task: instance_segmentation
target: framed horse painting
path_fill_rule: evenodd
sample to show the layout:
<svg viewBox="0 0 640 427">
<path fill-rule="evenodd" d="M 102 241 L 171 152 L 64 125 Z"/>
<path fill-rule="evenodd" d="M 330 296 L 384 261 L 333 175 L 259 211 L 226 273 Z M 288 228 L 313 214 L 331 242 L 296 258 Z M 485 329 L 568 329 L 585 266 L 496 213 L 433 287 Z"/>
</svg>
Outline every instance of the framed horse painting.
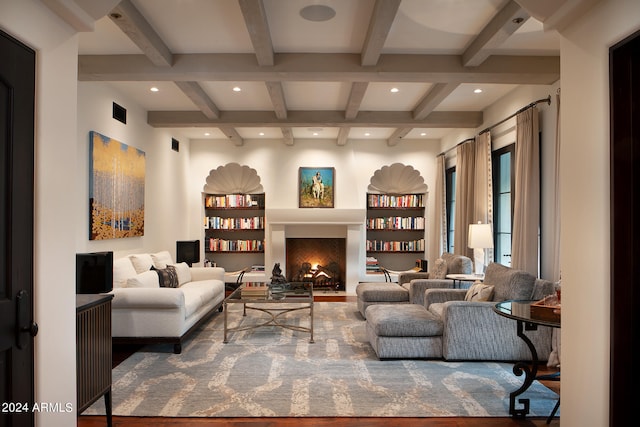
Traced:
<svg viewBox="0 0 640 427">
<path fill-rule="evenodd" d="M 299 208 L 334 208 L 335 186 L 335 168 L 331 167 L 299 167 Z"/>
</svg>

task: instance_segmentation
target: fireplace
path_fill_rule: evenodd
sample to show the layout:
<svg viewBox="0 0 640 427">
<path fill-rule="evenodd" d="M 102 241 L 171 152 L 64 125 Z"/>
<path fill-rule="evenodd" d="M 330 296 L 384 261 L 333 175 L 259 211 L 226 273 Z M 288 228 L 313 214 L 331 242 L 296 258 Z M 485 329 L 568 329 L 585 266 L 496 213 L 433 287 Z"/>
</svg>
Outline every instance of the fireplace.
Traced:
<svg viewBox="0 0 640 427">
<path fill-rule="evenodd" d="M 292 281 L 312 281 L 315 289 L 346 290 L 346 238 L 286 238 L 286 277 Z"/>
</svg>

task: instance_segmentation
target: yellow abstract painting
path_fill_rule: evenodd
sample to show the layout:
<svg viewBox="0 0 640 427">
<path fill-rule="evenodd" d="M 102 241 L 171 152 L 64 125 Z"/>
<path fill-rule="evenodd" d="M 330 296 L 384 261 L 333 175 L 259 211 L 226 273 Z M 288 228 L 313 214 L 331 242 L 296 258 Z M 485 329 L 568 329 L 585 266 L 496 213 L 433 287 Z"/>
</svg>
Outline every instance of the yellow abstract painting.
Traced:
<svg viewBox="0 0 640 427">
<path fill-rule="evenodd" d="M 89 152 L 90 162 L 90 187 L 89 191 L 90 211 L 90 240 L 96 240 L 144 236 L 145 155 L 143 151 L 93 131 L 90 134 L 90 148 Z"/>
</svg>

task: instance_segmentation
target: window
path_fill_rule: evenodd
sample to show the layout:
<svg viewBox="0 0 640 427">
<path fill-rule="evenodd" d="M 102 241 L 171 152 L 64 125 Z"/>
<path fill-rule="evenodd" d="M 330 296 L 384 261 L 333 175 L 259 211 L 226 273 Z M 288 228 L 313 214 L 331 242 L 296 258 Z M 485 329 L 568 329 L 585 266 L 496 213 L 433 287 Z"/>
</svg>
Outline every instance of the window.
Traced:
<svg viewBox="0 0 640 427">
<path fill-rule="evenodd" d="M 454 229 L 455 207 L 456 176 L 456 167 L 452 167 L 446 170 L 446 207 L 447 229 L 447 246 L 446 250 L 450 253 L 453 253 L 454 249 Z"/>
<path fill-rule="evenodd" d="M 511 266 L 511 255 L 513 204 L 514 173 L 513 162 L 515 150 L 515 143 L 492 152 L 493 181 L 494 201 L 494 261 L 507 266 Z"/>
</svg>

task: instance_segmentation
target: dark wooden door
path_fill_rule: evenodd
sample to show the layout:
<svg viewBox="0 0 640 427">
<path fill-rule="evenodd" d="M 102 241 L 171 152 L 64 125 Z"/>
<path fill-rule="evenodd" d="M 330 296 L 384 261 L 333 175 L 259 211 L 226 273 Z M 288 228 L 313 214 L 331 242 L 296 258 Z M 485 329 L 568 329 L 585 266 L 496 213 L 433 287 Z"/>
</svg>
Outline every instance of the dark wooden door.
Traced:
<svg viewBox="0 0 640 427">
<path fill-rule="evenodd" d="M 638 366 L 640 359 L 640 291 L 638 287 L 640 268 L 640 78 L 640 31 L 610 49 L 611 159 L 611 365 L 610 392 L 610 427 L 627 426 L 629 420 L 637 417 L 637 394 L 640 381 Z"/>
<path fill-rule="evenodd" d="M 33 215 L 34 121 L 35 52 L 0 31 L 0 344 L 0 426 L 34 426 L 33 406 L 34 400 L 34 364 L 33 337 L 37 331 L 33 318 Z"/>
</svg>

